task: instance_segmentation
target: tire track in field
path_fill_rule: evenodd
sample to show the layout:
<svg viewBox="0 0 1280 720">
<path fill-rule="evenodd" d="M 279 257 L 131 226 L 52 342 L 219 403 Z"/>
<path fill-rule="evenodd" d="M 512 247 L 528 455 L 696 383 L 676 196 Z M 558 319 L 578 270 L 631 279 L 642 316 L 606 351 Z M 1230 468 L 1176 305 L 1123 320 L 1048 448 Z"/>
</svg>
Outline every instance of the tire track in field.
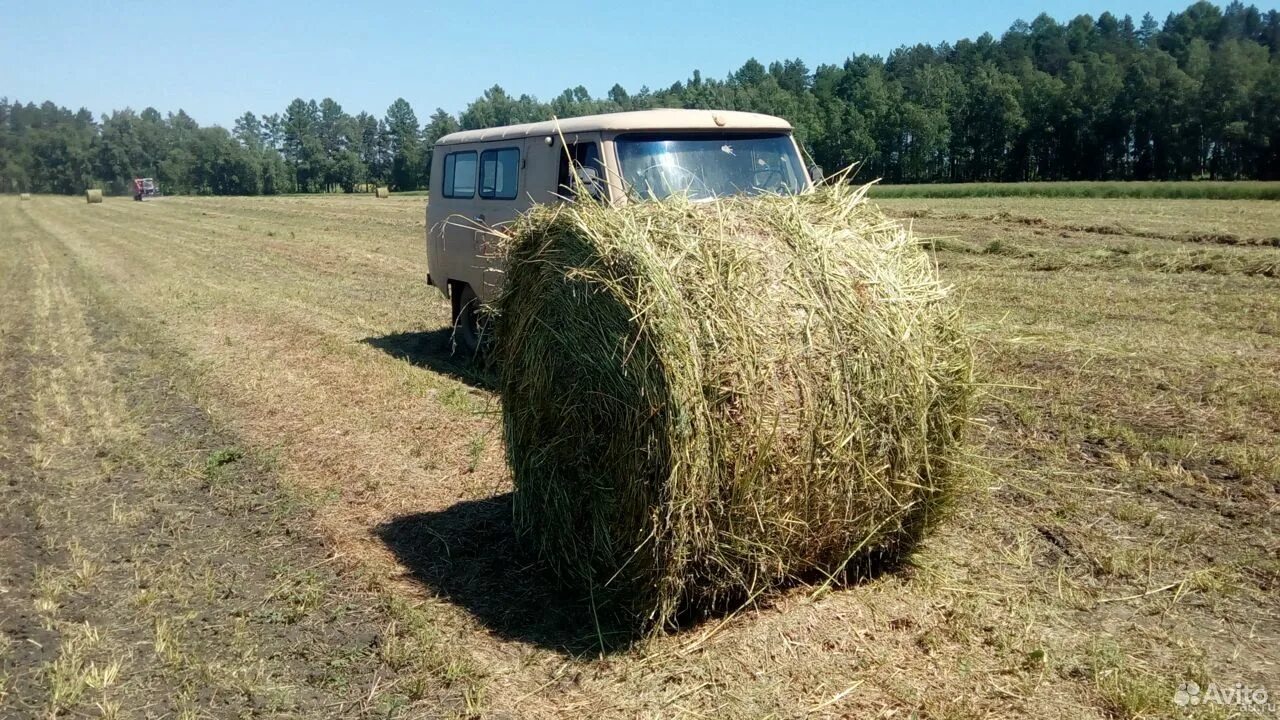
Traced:
<svg viewBox="0 0 1280 720">
<path fill-rule="evenodd" d="M 208 369 L 203 380 L 219 399 L 226 419 L 258 447 L 281 447 L 281 472 L 291 483 L 315 493 L 333 494 L 333 501 L 317 508 L 319 523 L 339 550 L 394 580 L 411 597 L 421 597 L 410 570 L 399 564 L 376 533 L 378 527 L 394 518 L 447 509 L 461 500 L 489 497 L 510 487 L 494 417 L 475 414 L 483 402 L 454 382 L 362 346 L 317 347 L 309 330 L 230 308 L 217 312 L 181 310 L 123 280 L 109 289 L 125 305 L 149 317 Z M 551 673 L 559 665 L 553 652 L 513 662 L 513 647 L 499 638 L 485 638 L 466 609 L 443 600 L 419 598 L 432 614 L 440 614 L 442 638 L 455 638 L 513 689 L 508 701 L 537 689 L 546 680 L 531 668 L 531 662 Z M 62 243 L 92 260 L 96 251 L 114 257 L 144 256 L 152 263 L 147 272 L 162 277 L 181 272 L 186 259 L 181 252 L 155 258 L 140 251 L 149 235 L 158 243 L 166 233 L 151 231 L 123 241 L 114 216 L 105 216 L 106 232 L 94 225 L 82 229 L 60 217 L 49 225 Z M 201 305 L 234 301 L 231 296 L 204 295 Z M 201 293 L 198 278 L 189 283 Z"/>
<path fill-rule="evenodd" d="M 37 513 L 39 505 L 26 494 L 33 464 L 27 450 L 37 440 L 33 417 L 32 375 L 36 364 L 31 355 L 34 331 L 31 311 L 36 293 L 30 251 L 30 230 L 20 209 L 12 203 L 0 203 L 0 227 L 7 229 L 0 237 L 0 556 L 5 559 L 0 565 L 0 711 L 39 702 L 29 698 L 28 678 L 34 670 L 59 654 L 59 635 L 43 624 L 31 603 L 25 601 L 36 581 L 40 567 L 62 560 L 58 551 L 44 542 Z"/>
<path fill-rule="evenodd" d="M 223 304 L 233 308 L 248 301 L 256 303 L 262 311 L 280 313 L 285 307 L 291 310 L 290 316 L 296 323 L 328 333 L 351 322 L 353 306 L 364 306 L 363 317 L 380 318 L 385 325 L 400 324 L 396 318 L 429 316 L 434 308 L 443 325 L 442 303 L 430 297 L 420 278 L 409 277 L 401 282 L 402 293 L 386 293 L 384 275 L 371 272 L 356 275 L 339 260 L 297 260 L 294 256 L 306 257 L 299 242 L 296 247 L 265 247 L 258 241 L 216 226 L 216 232 L 192 231 L 193 223 L 184 218 L 147 217 L 145 223 L 137 223 L 137 218 L 113 215 L 103 219 L 112 229 L 107 233 L 94 233 L 88 252 L 96 251 L 102 242 L 113 243 L 119 250 L 165 267 L 162 277 L 175 276 L 192 283 L 201 283 L 219 289 L 226 296 Z M 371 285 L 392 298 L 403 293 L 402 310 L 388 313 L 383 302 L 369 303 Z M 77 236 L 64 228 L 60 231 L 71 239 Z"/>
<path fill-rule="evenodd" d="M 216 228 L 234 241 L 247 243 L 287 259 L 292 264 L 303 264 L 321 272 L 331 272 L 332 268 L 320 263 L 335 260 L 343 261 L 345 267 L 371 262 L 377 266 L 363 269 L 395 272 L 409 278 L 425 278 L 425 254 L 423 248 L 423 226 L 421 222 L 401 222 L 388 227 L 386 232 L 369 232 L 369 219 L 351 215 L 328 216 L 317 212 L 291 214 L 273 212 L 273 207 L 213 206 L 221 209 L 209 211 L 198 205 L 165 205 L 159 208 L 147 208 L 145 215 L 114 207 L 115 214 L 128 213 L 135 224 L 140 216 L 151 224 L 162 223 L 178 233 L 197 225 L 202 228 Z M 350 228 L 360 228 L 365 236 L 378 238 L 376 252 L 368 252 L 359 239 L 353 242 Z M 179 209 L 190 211 L 189 218 L 177 215 Z M 245 220 L 255 223 L 253 228 L 246 224 Z M 401 251 L 387 253 L 384 248 Z M 205 229 L 201 237 L 211 234 Z"/>
<path fill-rule="evenodd" d="M 283 224 L 292 226 L 336 223 L 346 226 L 384 226 L 390 234 L 411 234 L 423 237 L 425 228 L 425 200 L 410 203 L 398 202 L 393 203 L 348 201 L 327 197 L 311 201 L 263 197 L 250 199 L 238 198 L 231 202 L 218 198 L 202 198 L 198 200 L 183 198 L 178 201 L 211 216 L 223 216 L 275 225 Z M 410 259 L 419 260 L 411 255 L 406 255 Z"/>
<path fill-rule="evenodd" d="M 10 685 L 0 689 L 0 716 L 18 718 L 95 712 L 110 716 L 283 716 L 322 717 L 397 716 L 399 712 L 376 707 L 380 689 L 395 693 L 402 680 L 380 663 L 378 645 L 388 635 L 378 600 L 336 578 L 320 545 L 297 540 L 298 530 L 258 464 L 231 456 L 214 467 L 204 460 L 211 450 L 235 443 L 153 371 L 177 369 L 140 349 L 155 346 L 139 336 L 57 238 L 31 223 L 0 216 L 16 247 L 5 247 L 3 277 L 13 277 L 15 266 L 29 280 L 6 287 L 3 297 L 6 319 L 5 338 L 21 332 L 23 343 L 5 344 L 5 381 L 14 368 L 27 369 L 19 387 L 28 388 L 29 423 L 4 425 L 4 448 L 21 444 L 24 456 L 13 469 L 19 482 L 3 486 L 5 530 L 16 506 L 37 522 L 34 531 L 4 536 L 5 547 L 28 561 L 5 577 L 10 591 L 0 595 L 0 628 L 26 645 L 15 654 L 0 654 Z M 447 708 L 463 700 L 439 681 L 428 679 L 422 689 Z"/>
<path fill-rule="evenodd" d="M 217 299 L 206 298 L 199 309 L 200 329 L 207 331 L 209 325 L 217 325 L 223 333 L 207 339 L 216 343 L 238 337 L 236 346 L 268 351 L 272 359 L 290 356 L 298 357 L 299 364 L 287 368 L 272 367 L 270 373 L 259 373 L 252 383 L 256 386 L 279 385 L 268 381 L 273 377 L 296 375 L 301 364 L 309 366 L 308 374 L 323 376 L 322 381 L 333 389 L 336 397 L 359 396 L 363 392 L 351 386 L 352 381 L 360 382 L 358 377 L 342 377 L 349 372 L 339 368 L 336 375 L 328 365 L 303 360 L 308 353 L 298 353 L 298 348 L 318 341 L 344 353 L 356 352 L 385 371 L 390 368 L 409 372 L 432 385 L 438 376 L 413 369 L 407 369 L 399 362 L 386 363 L 388 359 L 359 345 L 347 345 L 360 334 L 348 332 L 344 338 L 340 329 L 342 325 L 350 326 L 352 306 L 347 302 L 347 314 L 331 311 L 332 323 L 317 323 L 318 312 L 309 304 L 300 305 L 302 318 L 287 315 L 279 308 L 261 304 L 249 313 L 235 306 L 249 299 L 262 302 L 231 286 L 214 284 L 195 276 L 181 284 L 193 287 L 203 284 L 216 287 L 224 297 Z M 87 244 L 70 229 L 59 227 L 54 229 L 71 246 L 87 245 L 90 252 L 97 250 L 115 234 L 91 230 L 95 240 Z M 163 277 L 185 271 L 188 265 L 184 259 L 163 257 L 145 274 Z M 413 455 L 439 455 L 438 448 L 430 450 L 411 440 L 408 454 Z M 445 445 L 460 448 L 456 455 L 465 455 L 461 448 L 471 441 L 454 433 L 446 441 Z M 272 415 L 291 404 L 289 395 L 280 395 L 273 404 Z M 251 375 L 271 360 L 255 361 L 245 359 Z M 107 253 L 113 257 L 134 253 L 132 246 L 124 246 Z M 404 425 L 404 415 L 387 422 L 388 431 Z M 430 416 L 430 411 L 413 409 L 408 416 Z M 446 391 L 456 394 L 458 385 L 448 380 Z M 214 354 L 227 355 L 226 348 L 211 348 Z M 154 297 L 149 303 L 163 304 L 166 298 Z M 187 328 L 195 318 L 189 318 L 180 324 Z M 274 317 L 283 322 L 263 322 Z M 336 348 L 332 347 L 334 339 L 338 341 Z"/>
<path fill-rule="evenodd" d="M 229 253 L 225 244 L 218 253 L 210 246 L 202 246 L 196 237 L 184 238 L 181 234 L 160 232 L 153 229 L 131 226 L 96 217 L 91 227 L 81 229 L 42 218 L 42 226 L 83 257 L 113 272 L 118 284 L 130 286 L 135 293 L 148 292 L 161 304 L 174 304 L 196 295 L 201 287 L 218 297 L 208 307 L 242 308 L 248 298 L 260 301 L 254 311 L 285 321 L 298 318 L 339 320 L 342 315 L 274 290 L 267 280 L 274 279 L 278 285 L 289 286 L 286 279 L 299 271 L 283 269 L 275 276 L 261 264 L 236 268 L 228 262 L 240 256 Z M 161 247 L 164 252 L 147 252 L 143 246 L 149 243 L 152 248 Z M 250 281 L 255 276 L 262 278 L 258 283 Z"/>
</svg>

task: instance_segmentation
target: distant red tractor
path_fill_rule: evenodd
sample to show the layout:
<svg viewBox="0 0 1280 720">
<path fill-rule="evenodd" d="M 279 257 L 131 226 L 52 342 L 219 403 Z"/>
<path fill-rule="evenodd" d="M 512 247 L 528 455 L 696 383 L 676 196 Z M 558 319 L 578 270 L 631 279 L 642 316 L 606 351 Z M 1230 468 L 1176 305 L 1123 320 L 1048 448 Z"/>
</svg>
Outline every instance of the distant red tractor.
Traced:
<svg viewBox="0 0 1280 720">
<path fill-rule="evenodd" d="M 134 201 L 144 201 L 146 198 L 157 197 L 161 195 L 158 185 L 150 178 L 136 178 L 133 180 L 134 188 Z"/>
</svg>

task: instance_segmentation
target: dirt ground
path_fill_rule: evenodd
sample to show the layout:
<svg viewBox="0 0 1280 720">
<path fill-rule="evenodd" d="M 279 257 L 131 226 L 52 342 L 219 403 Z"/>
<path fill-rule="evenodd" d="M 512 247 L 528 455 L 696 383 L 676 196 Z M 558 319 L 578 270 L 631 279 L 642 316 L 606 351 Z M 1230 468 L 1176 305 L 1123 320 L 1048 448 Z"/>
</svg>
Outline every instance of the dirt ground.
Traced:
<svg viewBox="0 0 1280 720">
<path fill-rule="evenodd" d="M 551 587 L 513 539 L 499 409 L 488 375 L 447 354 L 447 304 L 425 282 L 423 198 L 334 197 L 109 199 L 99 206 L 68 198 L 0 199 L 0 717 L 931 717 L 1274 717 L 1280 699 L 1280 204 L 1261 201 L 988 199 L 883 201 L 931 243 L 944 276 L 963 298 L 984 381 L 970 485 L 955 514 L 905 567 L 832 592 L 798 587 L 765 604 L 630 647 L 602 649 L 589 616 Z M 1269 689 L 1272 707 L 1177 706 L 1174 692 L 1185 682 Z"/>
</svg>

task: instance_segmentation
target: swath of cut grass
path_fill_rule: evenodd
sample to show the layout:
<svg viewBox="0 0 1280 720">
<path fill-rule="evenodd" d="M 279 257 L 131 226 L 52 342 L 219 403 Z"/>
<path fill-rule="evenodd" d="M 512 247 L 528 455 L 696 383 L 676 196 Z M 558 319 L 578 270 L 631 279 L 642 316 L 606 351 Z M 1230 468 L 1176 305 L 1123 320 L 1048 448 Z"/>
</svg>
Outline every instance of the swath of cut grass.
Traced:
<svg viewBox="0 0 1280 720">
<path fill-rule="evenodd" d="M 1280 260 L 1270 255 L 1244 256 L 1233 254 L 1200 250 L 1195 250 L 1154 256 L 1149 254 L 1138 257 L 1139 261 L 1159 271 L 1172 273 L 1199 272 L 1218 274 L 1239 274 L 1272 278 L 1280 278 Z"/>
<path fill-rule="evenodd" d="M 971 396 L 971 356 L 953 306 L 928 255 L 908 231 L 865 202 L 866 189 L 843 186 L 804 196 L 640 203 L 609 209 L 590 203 L 536 209 L 516 223 L 507 237 L 507 281 L 494 318 L 509 458 L 514 472 L 516 524 L 558 576 L 582 590 L 610 619 L 638 629 L 670 626 L 683 611 L 732 607 L 795 579 L 840 576 L 849 566 L 901 557 L 933 525 L 956 487 L 958 454 Z"/>
</svg>

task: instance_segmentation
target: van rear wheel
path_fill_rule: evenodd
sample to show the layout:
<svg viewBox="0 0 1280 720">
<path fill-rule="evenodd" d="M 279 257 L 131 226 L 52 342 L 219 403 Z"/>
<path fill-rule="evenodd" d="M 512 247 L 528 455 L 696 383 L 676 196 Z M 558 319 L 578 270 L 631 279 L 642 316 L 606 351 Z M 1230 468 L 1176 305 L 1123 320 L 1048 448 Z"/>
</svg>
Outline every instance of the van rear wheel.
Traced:
<svg viewBox="0 0 1280 720">
<path fill-rule="evenodd" d="M 454 283 L 451 289 L 452 322 L 453 328 L 451 335 L 452 350 L 454 354 L 476 355 L 479 349 L 482 332 L 479 314 L 479 299 L 472 287 L 465 283 Z"/>
</svg>

